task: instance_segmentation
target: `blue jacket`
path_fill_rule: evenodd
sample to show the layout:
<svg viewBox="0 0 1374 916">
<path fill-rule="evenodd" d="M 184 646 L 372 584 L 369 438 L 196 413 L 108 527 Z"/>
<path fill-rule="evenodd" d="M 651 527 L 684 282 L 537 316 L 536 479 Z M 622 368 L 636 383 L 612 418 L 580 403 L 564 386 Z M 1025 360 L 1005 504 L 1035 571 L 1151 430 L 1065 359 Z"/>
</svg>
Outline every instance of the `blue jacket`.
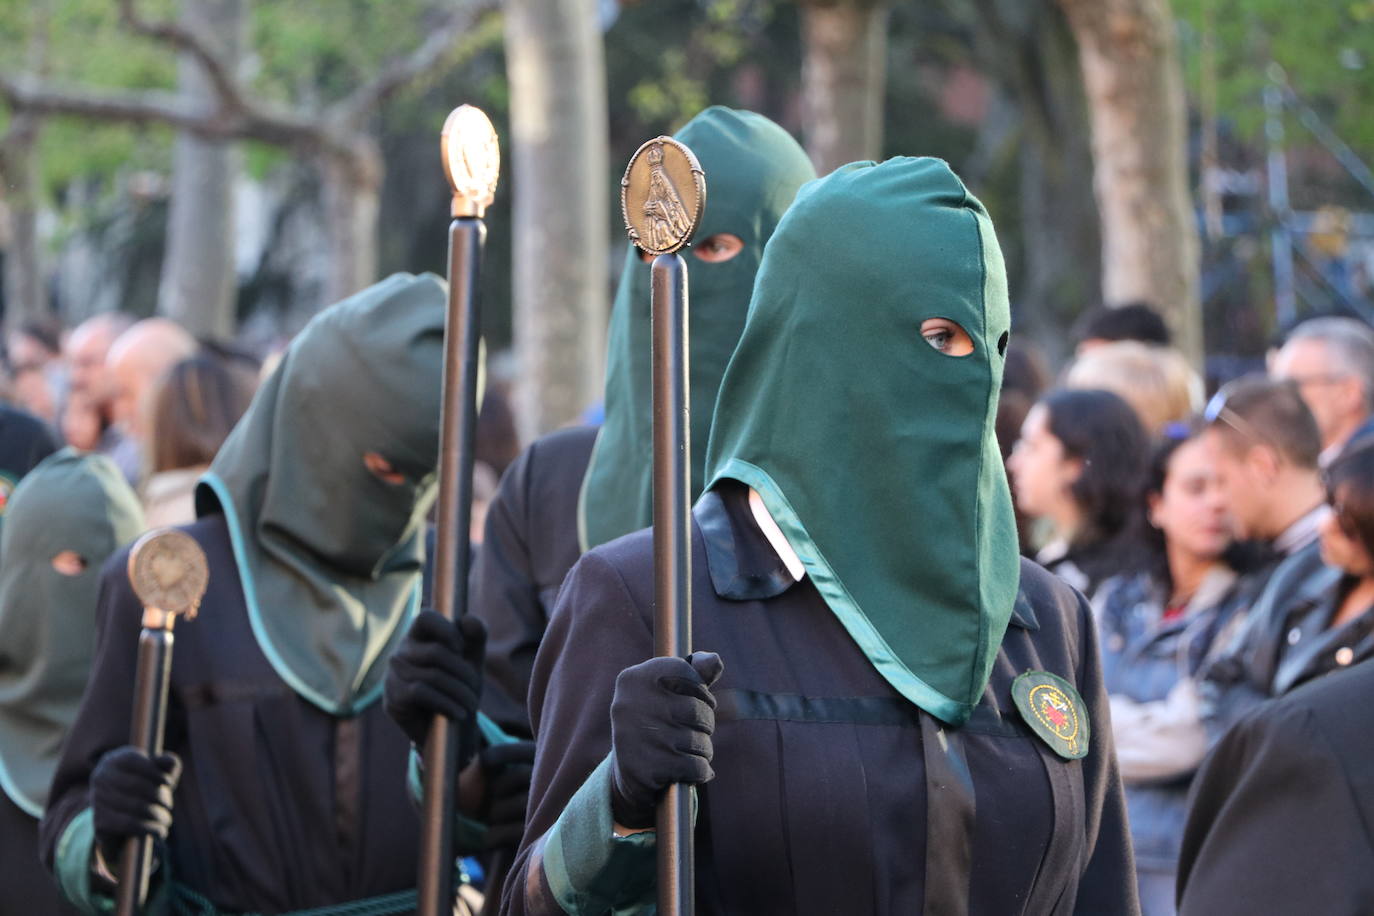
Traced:
<svg viewBox="0 0 1374 916">
<path fill-rule="evenodd" d="M 1213 636 L 1234 605 L 1236 575 L 1223 566 L 1208 575 L 1183 613 L 1168 621 L 1162 619 L 1168 597 L 1165 585 L 1148 573 L 1123 574 L 1104 581 L 1094 600 L 1101 638 L 1104 681 L 1112 704 L 1113 726 L 1125 788 L 1126 800 L 1138 867 L 1166 871 L 1176 866 L 1186 813 L 1189 783 L 1208 746 L 1191 679 L 1207 652 Z"/>
</svg>

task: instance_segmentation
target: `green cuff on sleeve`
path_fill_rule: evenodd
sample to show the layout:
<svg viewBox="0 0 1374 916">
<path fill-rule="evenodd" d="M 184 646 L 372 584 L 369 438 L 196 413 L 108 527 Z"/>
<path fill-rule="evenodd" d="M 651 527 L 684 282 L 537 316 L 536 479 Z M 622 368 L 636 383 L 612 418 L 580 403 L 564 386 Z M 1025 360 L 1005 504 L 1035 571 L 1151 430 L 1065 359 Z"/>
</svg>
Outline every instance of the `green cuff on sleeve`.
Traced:
<svg viewBox="0 0 1374 916">
<path fill-rule="evenodd" d="M 542 863 L 549 887 L 559 905 L 569 914 L 613 913 L 618 914 L 652 913 L 656 905 L 656 836 L 652 831 L 620 836 L 615 835 L 611 806 L 611 761 L 609 755 L 592 773 L 573 796 L 545 838 Z"/>
<path fill-rule="evenodd" d="M 91 870 L 95 836 L 92 808 L 85 808 L 70 821 L 59 840 L 56 850 L 54 866 L 54 876 L 63 895 L 78 908 L 89 916 L 102 916 L 114 910 L 114 899 L 97 892 L 91 887 Z"/>
</svg>

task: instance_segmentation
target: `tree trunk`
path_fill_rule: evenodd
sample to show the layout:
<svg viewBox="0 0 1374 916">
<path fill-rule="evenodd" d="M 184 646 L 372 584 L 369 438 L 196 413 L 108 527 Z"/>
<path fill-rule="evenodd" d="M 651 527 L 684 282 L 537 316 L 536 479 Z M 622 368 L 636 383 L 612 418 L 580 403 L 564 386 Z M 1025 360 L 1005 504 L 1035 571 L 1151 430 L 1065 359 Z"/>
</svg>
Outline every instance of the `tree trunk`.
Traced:
<svg viewBox="0 0 1374 916">
<path fill-rule="evenodd" d="M 1182 77 L 1168 0 L 1059 0 L 1078 42 L 1080 63 L 1090 107 L 1094 158 L 1094 184 L 1102 220 L 1104 300 L 1111 305 L 1144 299 L 1165 314 L 1179 347 L 1197 364 L 1203 354 L 1199 292 L 1199 241 L 1189 193 L 1186 154 L 1186 112 Z"/>
<path fill-rule="evenodd" d="M 822 176 L 839 166 L 857 160 L 881 158 L 883 105 L 885 86 L 888 11 L 885 4 L 876 0 L 809 0 L 801 5 L 804 54 L 802 73 L 803 125 L 807 151 Z"/>
<path fill-rule="evenodd" d="M 515 404 L 520 434 L 526 441 L 569 422 L 601 396 L 608 293 L 608 124 L 604 55 L 594 0 L 509 0 L 505 5 L 505 40 L 510 93 L 513 213 L 513 329 L 519 371 L 515 382 Z"/>
<path fill-rule="evenodd" d="M 1084 179 L 1093 171 L 1087 106 L 1074 38 L 1056 0 L 974 0 L 970 22 L 979 64 L 990 75 L 1019 117 L 1019 127 L 1011 141 L 1019 166 L 1020 247 L 1008 253 L 1013 278 L 1018 330 L 1041 343 L 1051 361 L 1059 362 L 1071 354 L 1063 330 L 1083 309 L 1097 305 L 1101 298 L 1101 243 L 1098 210 L 1090 182 Z"/>
<path fill-rule="evenodd" d="M 41 241 L 39 237 L 38 211 L 41 194 L 37 143 L 41 126 L 41 116 L 21 111 L 12 115 L 10 125 L 0 149 L 0 216 L 7 224 L 0 233 L 5 248 L 4 279 L 5 323 L 8 328 L 17 328 L 26 321 L 37 318 L 47 312 Z"/>
<path fill-rule="evenodd" d="M 332 304 L 355 293 L 376 281 L 378 245 L 377 232 L 383 169 L 382 158 L 374 140 L 363 134 L 350 139 L 347 145 L 336 144 L 333 149 L 321 154 L 320 169 L 323 208 L 329 247 L 329 265 L 323 292 L 325 304 Z"/>
<path fill-rule="evenodd" d="M 240 168 L 240 155 L 230 143 L 202 140 L 183 130 L 175 142 L 166 249 L 158 295 L 160 312 L 200 336 L 225 339 L 234 334 L 236 297 L 234 184 Z M 238 62 L 246 38 L 245 0 L 182 0 L 181 23 L 202 36 L 231 64 Z M 180 95 L 197 107 L 212 109 L 218 96 L 199 63 L 184 53 L 179 63 L 178 78 Z"/>
<path fill-rule="evenodd" d="M 4 281 L 5 322 L 8 328 L 16 328 L 28 320 L 40 317 L 48 311 L 42 247 L 38 223 L 39 209 L 42 201 L 41 170 L 38 146 L 43 120 L 41 113 L 11 107 L 9 126 L 0 141 L 0 221 L 0 242 L 5 248 Z M 50 0 L 32 0 L 28 5 L 32 30 L 27 49 L 27 69 L 33 73 L 46 75 L 49 68 Z"/>
</svg>

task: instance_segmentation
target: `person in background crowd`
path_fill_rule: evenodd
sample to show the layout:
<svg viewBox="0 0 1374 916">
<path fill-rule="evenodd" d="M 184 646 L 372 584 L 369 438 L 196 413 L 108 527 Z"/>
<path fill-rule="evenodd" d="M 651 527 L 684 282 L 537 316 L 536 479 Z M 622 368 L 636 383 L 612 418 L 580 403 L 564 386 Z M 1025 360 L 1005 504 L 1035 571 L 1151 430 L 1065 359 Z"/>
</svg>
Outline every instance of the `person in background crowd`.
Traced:
<svg viewBox="0 0 1374 916">
<path fill-rule="evenodd" d="M 649 268 L 632 246 L 626 254 L 609 329 L 605 426 L 564 428 L 536 441 L 511 465 L 489 507 L 484 542 L 474 564 L 472 609 L 490 628 L 483 710 L 512 735 L 532 736 L 525 706 L 531 669 L 562 581 L 583 550 L 650 524 L 651 415 L 649 349 Z M 816 173 L 801 145 L 774 122 L 754 113 L 713 107 L 698 114 L 675 134 L 696 153 L 713 182 L 696 240 L 691 248 L 691 331 L 692 473 L 694 493 L 701 488 L 707 433 L 722 373 L 740 335 L 763 248 L 798 189 Z"/>
<path fill-rule="evenodd" d="M 186 524 L 195 520 L 194 493 L 199 476 L 207 469 L 230 431 L 248 407 L 257 385 L 256 373 L 208 355 L 197 355 L 176 364 L 157 382 L 145 407 L 148 417 L 140 426 L 148 431 L 149 475 L 141 491 L 149 528 Z"/>
<path fill-rule="evenodd" d="M 12 379 L 12 389 L 16 404 L 50 426 L 55 427 L 59 404 L 65 399 L 66 381 L 61 358 L 61 341 L 60 328 L 51 322 L 31 320 L 9 334 L 6 342 L 8 363 Z"/>
<path fill-rule="evenodd" d="M 1075 324 L 1070 336 L 1077 341 L 1076 354 L 1081 355 L 1097 346 L 1118 341 L 1129 340 L 1151 345 L 1169 346 L 1172 342 L 1171 335 L 1163 318 L 1150 304 L 1142 302 L 1134 302 L 1123 305 L 1111 306 L 1103 305 L 1084 313 Z"/>
<path fill-rule="evenodd" d="M 1239 916 L 1316 913 L 1326 916 L 1367 916 L 1374 911 L 1374 833 L 1374 781 L 1369 778 L 1374 742 L 1374 661 L 1366 661 L 1303 686 L 1284 697 L 1253 710 L 1222 738 L 1195 778 L 1180 859 L 1178 893 L 1180 916 Z"/>
<path fill-rule="evenodd" d="M 995 429 L 1001 456 L 1005 466 L 1018 439 L 1027 414 L 1049 383 L 1049 373 L 1042 354 L 1031 341 L 1017 341 L 1009 344 L 1005 360 L 1003 379 L 995 423 Z M 1020 549 L 1024 555 L 1031 556 L 1035 553 L 1033 538 L 1033 520 L 1016 505 L 1015 510 Z"/>
<path fill-rule="evenodd" d="M 1170 347 L 1152 346 L 1133 341 L 1118 341 L 1104 344 L 1090 349 L 1075 359 L 1064 374 L 1063 387 L 1074 389 L 1095 389 L 1111 391 L 1125 400 L 1136 412 L 1148 434 L 1157 437 L 1170 424 L 1186 421 L 1203 407 L 1203 384 L 1182 354 Z"/>
<path fill-rule="evenodd" d="M 1294 383 L 1316 420 L 1322 443 L 1320 464 L 1325 467 L 1351 442 L 1374 437 L 1374 360 L 1374 329 L 1357 319 L 1344 317 L 1322 317 L 1303 322 L 1294 329 L 1272 360 L 1271 375 Z"/>
<path fill-rule="evenodd" d="M 1000 249 L 987 213 L 942 160 L 899 158 L 852 164 L 804 186 L 766 246 L 743 333 L 721 381 L 705 464 L 706 489 L 693 510 L 693 644 L 691 658 L 652 658 L 653 533 L 646 529 L 595 547 L 569 572 L 535 665 L 529 705 L 539 745 L 525 839 L 502 902 L 506 914 L 651 912 L 655 886 L 654 804 L 668 783 L 701 785 L 695 834 L 697 902 L 701 912 L 765 914 L 1132 914 L 1138 912 L 1127 833 L 1090 611 L 1074 590 L 1018 555 L 1011 504 L 992 428 L 1011 316 Z M 1039 706 L 1014 698 L 1043 685 Z M 864 412 L 853 410 L 856 390 L 869 396 Z"/>
<path fill-rule="evenodd" d="M 156 384 L 173 365 L 194 355 L 199 348 L 195 339 L 177 323 L 165 318 L 150 318 L 138 322 L 119 336 L 109 349 L 107 363 L 113 382 L 112 413 L 114 419 L 137 444 L 141 461 L 141 472 L 145 474 L 151 445 L 149 438 L 147 402 Z"/>
<path fill-rule="evenodd" d="M 489 468 L 497 482 L 521 451 L 519 437 L 510 403 L 508 383 L 495 380 L 489 370 L 477 422 L 474 459 Z"/>
<path fill-rule="evenodd" d="M 101 412 L 104 432 L 96 451 L 111 458 L 132 485 L 141 475 L 140 457 L 137 445 L 114 421 L 113 406 L 115 384 L 106 362 L 110 347 L 118 337 L 134 323 L 134 319 L 125 313 L 109 312 L 99 314 L 81 323 L 68 335 L 64 348 L 64 359 L 67 369 L 70 393 L 83 397 Z"/>
<path fill-rule="evenodd" d="M 61 411 L 60 428 L 61 438 L 69 446 L 81 452 L 94 452 L 98 449 L 109 426 L 109 422 L 106 415 L 95 402 L 85 394 L 69 392 Z"/>
<path fill-rule="evenodd" d="M 1294 384 L 1253 374 L 1227 384 L 1213 399 L 1206 412 L 1208 427 L 1204 437 L 1238 537 L 1267 544 L 1269 555 L 1246 579 L 1239 590 L 1240 610 L 1217 635 L 1210 658 L 1198 676 L 1203 715 L 1213 741 L 1251 707 L 1274 693 L 1277 643 L 1289 639 L 1285 623 L 1296 609 L 1309 607 L 1333 589 L 1341 573 L 1323 564 L 1318 536 L 1328 508 L 1317 465 L 1321 445 L 1316 423 Z"/>
<path fill-rule="evenodd" d="M 1232 538 L 1225 502 L 1199 427 L 1179 423 L 1155 448 L 1147 468 L 1140 533 L 1134 548 L 1148 560 L 1139 571 L 1110 577 L 1100 586 L 1093 602 L 1100 633 L 1105 685 L 1110 697 L 1112 727 L 1125 790 L 1144 916 L 1173 915 L 1176 868 L 1190 781 L 1208 746 L 1193 679 L 1221 619 L 1229 612 L 1237 572 L 1227 561 Z"/>
<path fill-rule="evenodd" d="M 0 717 L 0 891 L 0 916 L 59 916 L 78 912 L 63 900 L 38 856 L 38 828 L 61 747 L 76 716 L 95 650 L 97 596 L 102 566 L 113 551 L 137 537 L 145 527 L 137 499 L 117 468 L 106 457 L 66 450 L 45 460 L 17 487 L 0 532 Z"/>
<path fill-rule="evenodd" d="M 1245 678 L 1230 688 L 1241 699 L 1280 696 L 1306 681 L 1359 662 L 1374 654 L 1374 524 L 1374 443 L 1363 443 L 1339 455 L 1326 473 L 1327 502 L 1331 509 L 1319 520 L 1319 553 L 1327 568 L 1311 583 L 1326 588 L 1306 587 L 1297 596 L 1274 606 L 1259 605 L 1266 611 L 1264 618 L 1253 620 L 1244 649 Z"/>
<path fill-rule="evenodd" d="M 1089 596 L 1106 577 L 1120 572 L 1129 564 L 1128 533 L 1148 452 L 1148 439 L 1134 411 L 1122 398 L 1107 391 L 1061 389 L 1044 396 L 1027 415 L 1020 438 L 1007 464 L 1017 502 L 1023 512 L 1047 523 L 1051 533 L 1035 557 L 1041 564 Z"/>
<path fill-rule="evenodd" d="M 10 497 L 20 480 L 43 460 L 57 450 L 57 445 L 48 427 L 35 417 L 23 411 L 0 404 L 0 516 L 4 515 Z"/>
</svg>

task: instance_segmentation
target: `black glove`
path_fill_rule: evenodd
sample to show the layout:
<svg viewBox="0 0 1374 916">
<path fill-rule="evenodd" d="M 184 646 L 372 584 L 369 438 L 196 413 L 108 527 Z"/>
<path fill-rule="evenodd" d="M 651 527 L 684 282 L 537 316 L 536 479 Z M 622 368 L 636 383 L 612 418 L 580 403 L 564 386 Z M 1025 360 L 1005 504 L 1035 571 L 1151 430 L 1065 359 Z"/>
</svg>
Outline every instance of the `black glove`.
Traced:
<svg viewBox="0 0 1374 916">
<path fill-rule="evenodd" d="M 478 761 L 486 781 L 487 793 L 481 819 L 487 828 L 483 845 L 488 850 L 517 846 L 523 834 L 536 744 L 532 741 L 517 741 L 509 743 L 490 745 L 479 752 Z"/>
<path fill-rule="evenodd" d="M 425 609 L 417 616 L 389 663 L 384 688 L 384 709 L 418 748 L 423 748 L 434 715 L 443 715 L 452 720 L 459 736 L 458 765 L 460 769 L 471 761 L 477 746 L 477 712 L 482 680 L 482 668 L 487 632 L 481 621 L 468 615 L 454 624 L 433 610 Z"/>
<path fill-rule="evenodd" d="M 667 657 L 654 658 L 624 670 L 618 675 L 611 707 L 613 761 L 612 772 L 612 810 L 616 823 L 634 830 L 654 825 L 655 804 L 667 786 L 676 783 L 698 785 L 709 781 L 714 774 L 710 766 L 716 702 L 709 688 L 723 672 L 723 663 L 716 653 L 696 652 L 687 659 Z"/>
<path fill-rule="evenodd" d="M 137 836 L 150 836 L 160 841 L 165 840 L 172 822 L 173 793 L 182 772 L 181 760 L 174 754 L 168 752 L 152 758 L 132 746 L 124 746 L 108 752 L 102 756 L 90 777 L 90 793 L 95 834 L 103 856 L 108 863 L 116 865 L 124 840 Z"/>
</svg>

